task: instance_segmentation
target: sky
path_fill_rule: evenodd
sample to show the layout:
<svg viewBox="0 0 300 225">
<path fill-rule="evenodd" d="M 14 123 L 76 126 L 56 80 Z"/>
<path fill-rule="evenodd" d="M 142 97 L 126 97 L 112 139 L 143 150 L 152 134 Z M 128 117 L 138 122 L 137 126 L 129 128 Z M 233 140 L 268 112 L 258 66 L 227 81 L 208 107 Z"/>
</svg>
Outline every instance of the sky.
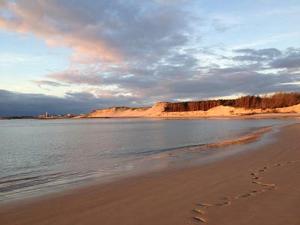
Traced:
<svg viewBox="0 0 300 225">
<path fill-rule="evenodd" d="M 184 101 L 201 99 L 232 98 L 244 95 L 262 95 L 282 91 L 300 91 L 300 0 L 294 0 L 165 0 L 84 0 L 0 0 L 0 116 L 15 115 L 36 115 L 46 112 L 58 114 L 69 113 L 85 113 L 94 109 L 115 106 L 147 106 L 159 101 Z"/>
</svg>

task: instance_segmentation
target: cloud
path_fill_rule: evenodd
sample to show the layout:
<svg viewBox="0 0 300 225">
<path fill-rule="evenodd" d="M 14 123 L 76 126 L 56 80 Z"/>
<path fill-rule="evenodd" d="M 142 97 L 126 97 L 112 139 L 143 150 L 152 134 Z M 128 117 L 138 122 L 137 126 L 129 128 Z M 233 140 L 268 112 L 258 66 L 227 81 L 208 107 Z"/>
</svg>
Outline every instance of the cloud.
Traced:
<svg viewBox="0 0 300 225">
<path fill-rule="evenodd" d="M 51 79 L 60 83 L 66 83 L 76 85 L 80 85 L 84 84 L 92 86 L 96 88 L 114 87 L 116 89 L 122 94 L 128 93 L 133 96 L 140 97 L 144 97 L 149 96 L 154 88 L 158 88 L 158 86 L 162 86 L 163 83 L 168 80 L 179 79 L 186 77 L 192 76 L 198 66 L 198 60 L 193 55 L 175 52 L 157 61 L 151 62 L 138 61 L 134 64 L 130 64 L 127 68 L 119 67 L 104 67 L 93 66 L 75 69 L 69 69 L 59 73 L 55 73 L 47 75 L 47 78 Z"/>
<path fill-rule="evenodd" d="M 69 66 L 62 71 L 44 75 L 40 80 L 33 81 L 41 87 L 61 88 L 65 86 L 65 98 L 59 98 L 46 95 L 37 95 L 8 92 L 2 91 L 2 95 L 9 95 L 12 104 L 6 103 L 12 107 L 14 103 L 20 112 L 39 112 L 37 107 L 46 107 L 47 111 L 81 112 L 100 107 L 111 105 L 124 105 L 151 104 L 156 101 L 171 101 L 190 98 L 196 99 L 220 96 L 234 95 L 238 93 L 253 94 L 281 91 L 299 90 L 299 49 L 295 48 L 286 49 L 268 48 L 258 49 L 254 48 L 228 49 L 222 45 L 202 46 L 201 38 L 204 32 L 210 31 L 211 26 L 220 33 L 240 25 L 243 21 L 239 18 L 232 17 L 228 15 L 202 15 L 190 6 L 198 1 L 172 0 L 141 0 L 137 1 L 109 0 L 96 1 L 43 0 L 35 1 L 19 0 L 7 2 L 0 5 L 0 27 L 12 31 L 34 35 L 44 39 L 49 46 L 66 46 L 73 49 L 73 54 Z M 28 111 L 22 110 L 21 103 L 18 98 L 34 107 L 24 106 Z M 280 39 L 291 37 L 289 33 L 282 33 Z M 42 102 L 50 102 L 47 106 Z"/>
<path fill-rule="evenodd" d="M 97 85 L 95 86 L 100 85 L 101 81 L 100 75 L 94 74 L 90 71 L 74 70 L 68 70 L 66 71 L 53 73 L 48 75 L 47 77 L 58 81 L 61 82 L 71 84 L 80 84 Z"/>
<path fill-rule="evenodd" d="M 139 1 L 124 1 L 120 0 L 110 1 L 106 0 L 100 1 L 94 1 L 90 0 L 84 1 L 55 0 L 51 1 L 44 0 L 36 1 L 19 0 L 15 1 L 7 2 L 6 7 L 2 7 L 2 11 L 5 11 L 5 16 L 0 14 L 0 27 L 15 31 L 22 33 L 32 33 L 44 39 L 50 45 L 58 46 L 62 45 L 70 47 L 74 50 L 73 60 L 80 60 L 102 62 L 108 61 L 121 63 L 122 62 L 141 57 L 150 58 L 160 57 L 168 52 L 170 48 L 181 45 L 187 41 L 188 29 L 187 17 L 184 10 L 184 3 L 179 1 L 175 4 L 165 4 L 154 1 L 143 0 Z"/>
<path fill-rule="evenodd" d="M 89 8 L 81 10 L 79 4 L 74 4 L 68 1 L 48 1 L 44 0 L 36 2 L 24 0 L 21 0 L 16 2 L 11 1 L 7 1 L 6 6 L 3 10 L 7 16 L 0 16 L 0 26 L 9 30 L 16 31 L 22 33 L 33 33 L 42 38 L 50 45 L 58 46 L 63 45 L 73 48 L 75 51 L 74 55 L 82 54 L 86 54 L 91 57 L 95 57 L 104 60 L 116 60 L 119 58 L 118 54 L 114 49 L 109 47 L 104 41 L 92 35 L 94 26 L 93 20 L 87 16 Z M 80 11 L 84 12 L 83 16 L 76 16 Z M 84 27 L 85 22 L 91 22 Z M 67 10 L 69 6 L 71 10 Z"/>
<path fill-rule="evenodd" d="M 179 98 L 191 98 L 195 99 L 208 98 L 222 96 L 228 96 L 234 94 L 241 93 L 246 95 L 249 94 L 263 94 L 272 92 L 287 91 L 299 91 L 299 84 L 293 82 L 300 80 L 300 74 L 295 74 L 293 77 L 288 74 L 265 74 L 242 69 L 238 72 L 236 68 L 232 68 L 231 71 L 236 70 L 236 72 L 227 72 L 231 69 L 222 70 L 224 69 L 215 69 L 212 73 L 181 82 L 168 83 L 171 97 L 175 95 Z M 288 85 L 282 85 L 288 82 Z"/>
<path fill-rule="evenodd" d="M 290 48 L 292 49 L 288 49 L 286 54 L 282 57 L 278 58 L 271 63 L 271 66 L 275 68 L 284 68 L 289 69 L 296 68 L 300 68 L 300 49 Z"/>
<path fill-rule="evenodd" d="M 73 79 L 69 83 L 80 84 L 85 83 L 91 83 L 96 88 L 100 85 L 104 85 L 117 87 L 115 95 L 118 93 L 128 94 L 151 104 L 156 101 L 173 101 L 179 99 L 199 99 L 203 98 L 234 95 L 238 93 L 251 94 L 260 94 L 279 91 L 298 91 L 300 78 L 299 72 L 283 71 L 277 71 L 277 67 L 272 65 L 279 60 L 289 59 L 296 56 L 295 50 L 291 52 L 291 49 L 283 51 L 273 48 L 267 49 L 244 49 L 234 50 L 234 54 L 239 54 L 239 56 L 256 57 L 255 59 L 249 58 L 250 64 L 240 59 L 225 57 L 230 62 L 226 66 L 218 64 L 218 60 L 213 64 L 201 66 L 201 59 L 196 58 L 193 54 L 183 53 L 174 53 L 153 64 L 135 64 L 128 68 L 114 68 L 102 70 L 100 68 L 93 70 L 89 76 L 84 75 L 68 76 L 68 79 Z M 56 77 L 59 82 L 64 81 L 60 78 L 68 75 Z M 220 55 L 212 55 L 208 52 L 209 56 L 220 58 Z M 88 78 L 85 80 L 86 77 L 96 77 L 89 82 Z M 95 83 L 99 79 L 99 84 Z"/>
<path fill-rule="evenodd" d="M 232 59 L 239 61 L 262 61 L 271 60 L 280 56 L 281 56 L 282 52 L 275 48 L 259 49 L 252 49 L 246 48 L 248 49 L 240 49 L 234 50 L 235 53 L 242 54 L 237 56 L 236 56 Z"/>
<path fill-rule="evenodd" d="M 49 86 L 56 87 L 67 86 L 65 85 L 54 81 L 44 80 L 33 80 L 35 81 L 31 81 L 41 87 L 45 86 Z"/>
<path fill-rule="evenodd" d="M 85 113 L 90 111 L 96 108 L 101 108 L 116 105 L 123 105 L 129 102 L 134 102 L 135 99 L 131 97 L 117 96 L 119 97 L 96 97 L 89 93 L 67 93 L 64 98 L 55 97 L 41 94 L 27 94 L 7 91 L 5 90 L 0 90 L 0 102 L 1 106 L 0 111 L 0 116 L 9 116 L 38 115 L 47 112 L 53 114 L 80 113 Z"/>
<path fill-rule="evenodd" d="M 300 67 L 300 49 L 296 48 L 289 48 L 283 51 L 281 51 L 275 48 L 261 49 L 251 49 L 247 48 L 249 49 L 238 49 L 233 51 L 239 55 L 233 57 L 233 60 L 238 61 L 242 61 L 263 62 L 267 62 L 269 67 L 275 69 L 281 68 L 285 69 L 298 68 Z"/>
<path fill-rule="evenodd" d="M 148 67 L 143 64 L 128 68 L 110 68 L 106 73 L 100 68 L 94 68 L 90 74 L 84 74 L 80 78 L 80 73 L 75 76 L 71 73 L 48 76 L 57 81 L 37 81 L 37 84 L 54 86 L 62 83 L 67 83 L 71 85 L 82 84 L 86 84 L 91 87 L 85 92 L 69 92 L 62 98 L 38 94 L 25 94 L 0 90 L 0 103 L 3 107 L 0 110 L 0 115 L 36 115 L 47 111 L 50 113 L 78 113 L 87 112 L 94 109 L 118 105 L 127 105 L 131 106 L 144 105 L 150 105 L 157 101 L 174 101 L 182 99 L 196 99 L 209 98 L 223 96 L 231 96 L 235 94 L 262 94 L 281 91 L 299 91 L 300 73 L 294 70 L 291 72 L 285 63 L 285 70 L 276 70 L 277 67 L 271 66 L 279 60 L 286 62 L 297 57 L 298 51 L 290 49 L 283 51 L 275 56 L 267 51 L 260 51 L 253 49 L 238 51 L 239 52 L 260 55 L 270 58 L 267 62 L 268 66 L 262 64 L 258 62 L 248 64 L 243 63 L 235 64 L 235 59 L 226 67 L 215 64 L 204 66 L 199 66 L 200 62 L 194 57 L 188 54 L 175 54 L 156 63 Z M 105 89 L 106 85 L 108 87 L 114 86 L 114 89 Z M 97 76 L 103 72 L 103 76 Z M 273 72 L 269 71 L 275 69 Z"/>
</svg>

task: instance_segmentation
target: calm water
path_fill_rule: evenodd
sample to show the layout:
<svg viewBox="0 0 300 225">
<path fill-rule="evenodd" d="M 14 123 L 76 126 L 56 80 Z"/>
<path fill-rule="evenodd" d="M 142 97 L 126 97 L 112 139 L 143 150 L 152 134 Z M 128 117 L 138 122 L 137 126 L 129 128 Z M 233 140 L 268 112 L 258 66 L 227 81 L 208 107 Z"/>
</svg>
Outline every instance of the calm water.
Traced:
<svg viewBox="0 0 300 225">
<path fill-rule="evenodd" d="M 166 157 L 162 157 L 164 152 L 171 152 L 175 148 L 194 145 L 211 143 L 238 136 L 251 130 L 270 125 L 279 125 L 288 122 L 277 120 L 165 120 L 143 119 L 83 119 L 79 120 L 0 120 L 0 201 L 10 200 L 60 190 L 75 184 L 81 184 L 91 181 L 100 181 L 142 170 L 166 166 L 171 162 L 176 161 L 176 157 L 171 160 Z"/>
</svg>

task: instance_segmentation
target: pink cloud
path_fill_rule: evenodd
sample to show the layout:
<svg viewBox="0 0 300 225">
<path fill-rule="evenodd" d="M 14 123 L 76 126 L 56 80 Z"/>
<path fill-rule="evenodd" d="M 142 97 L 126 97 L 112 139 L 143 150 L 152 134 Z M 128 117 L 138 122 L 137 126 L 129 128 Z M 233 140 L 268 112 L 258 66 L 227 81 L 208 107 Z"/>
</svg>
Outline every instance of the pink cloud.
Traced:
<svg viewBox="0 0 300 225">
<path fill-rule="evenodd" d="M 59 4 L 51 3 L 53 2 L 44 0 L 37 2 L 32 2 L 21 0 L 16 3 L 10 2 L 0 5 L 0 9 L 5 10 L 10 13 L 10 17 L 5 17 L 0 15 L 0 28 L 7 29 L 7 30 L 22 33 L 32 33 L 41 38 L 50 46 L 56 46 L 54 47 L 65 46 L 69 47 L 74 50 L 73 57 L 76 61 L 80 61 L 81 57 L 86 60 L 97 62 L 103 61 L 108 62 L 120 62 L 122 58 L 119 52 L 100 38 L 96 38 L 88 31 L 92 28 L 88 26 L 81 26 L 76 24 L 76 20 L 67 26 L 63 26 L 56 20 L 54 20 L 53 16 L 61 16 L 65 13 L 67 17 L 68 12 L 62 9 L 59 9 Z M 49 12 L 53 13 L 53 15 L 49 15 Z M 64 22 L 62 19 L 62 25 Z M 98 29 L 98 27 L 93 29 Z"/>
<path fill-rule="evenodd" d="M 101 81 L 100 75 L 99 77 L 98 75 L 91 73 L 93 74 L 86 74 L 81 71 L 77 70 L 68 70 L 66 71 L 50 74 L 46 77 L 65 83 L 74 84 L 80 84 L 97 85 L 95 86 L 100 85 Z"/>
</svg>

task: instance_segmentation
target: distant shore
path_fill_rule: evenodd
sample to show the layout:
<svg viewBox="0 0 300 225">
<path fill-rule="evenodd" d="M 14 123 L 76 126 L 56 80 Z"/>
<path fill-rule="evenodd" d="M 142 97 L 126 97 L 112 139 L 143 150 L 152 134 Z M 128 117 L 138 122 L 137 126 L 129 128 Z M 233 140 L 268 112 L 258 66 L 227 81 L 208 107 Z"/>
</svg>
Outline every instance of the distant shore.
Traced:
<svg viewBox="0 0 300 225">
<path fill-rule="evenodd" d="M 159 115 L 146 116 L 130 115 L 109 114 L 99 115 L 94 115 L 90 116 L 89 114 L 71 117 L 54 116 L 50 118 L 43 118 L 32 116 L 5 117 L 1 117 L 0 120 L 19 120 L 26 119 L 47 120 L 52 120 L 75 119 L 119 119 L 142 118 L 165 119 L 273 119 L 296 118 L 300 118 L 300 113 L 298 112 L 273 113 L 269 112 L 261 113 L 247 113 L 240 115 L 208 115 L 210 114 L 203 115 L 199 115 L 197 112 L 193 113 L 166 113 Z"/>
<path fill-rule="evenodd" d="M 70 112 L 62 114 L 54 114 L 46 112 L 36 116 L 7 116 L 3 119 L 41 119 L 45 120 L 54 119 L 69 119 L 92 118 L 220 118 L 233 118 L 237 117 L 246 118 L 266 118 L 270 117 L 274 118 L 291 117 L 300 117 L 300 93 L 298 92 L 283 93 L 279 92 L 272 95 L 264 96 L 244 96 L 233 99 L 224 99 L 204 100 L 188 101 L 166 102 L 157 102 L 151 106 L 130 107 L 126 106 L 118 106 L 106 108 L 95 109 L 90 112 L 82 114 L 74 114 Z M 50 110 L 55 112 L 55 109 Z"/>
<path fill-rule="evenodd" d="M 295 117 L 300 116 L 300 104 L 295 105 L 287 107 L 268 109 L 250 109 L 227 106 L 220 105 L 211 108 L 205 111 L 204 110 L 188 111 L 168 111 L 169 104 L 174 104 L 172 103 L 165 103 L 161 102 L 156 104 L 151 107 L 145 108 L 116 107 L 104 109 L 95 110 L 90 113 L 80 116 L 73 118 L 218 118 L 218 117 L 222 118 L 249 117 L 247 118 L 258 117 Z"/>
<path fill-rule="evenodd" d="M 205 223 L 215 225 L 220 224 L 224 225 L 257 224 L 263 225 L 300 224 L 299 212 L 300 204 L 300 183 L 299 179 L 300 161 L 300 124 L 295 124 L 284 128 L 274 136 L 275 141 L 242 154 L 233 156 L 224 160 L 205 165 L 184 168 L 151 173 L 141 176 L 133 177 L 103 185 L 96 185 L 59 195 L 29 202 L 24 202 L 17 205 L 7 205 L 0 208 L 1 224 L 61 224 L 131 224 L 149 224 L 166 225 L 198 224 Z"/>
<path fill-rule="evenodd" d="M 263 97 L 259 96 L 244 96 L 234 99 L 225 99 L 205 100 L 178 102 L 158 102 L 150 107 L 129 107 L 125 106 L 100 109 L 93 110 L 92 112 L 76 117 L 79 118 L 114 118 L 112 117 L 121 118 L 135 117 L 166 118 L 204 118 L 225 117 L 229 117 L 276 114 L 281 117 L 285 114 L 300 114 L 300 93 L 294 92 L 296 93 L 278 93 L 268 96 Z"/>
<path fill-rule="evenodd" d="M 221 115 L 201 116 L 185 114 L 178 114 L 180 115 L 173 114 L 157 116 L 114 116 L 116 115 L 110 116 L 83 116 L 71 119 L 127 119 L 134 118 L 138 119 L 139 118 L 144 119 L 142 118 L 163 119 L 274 119 L 295 118 L 300 118 L 300 113 L 296 113 L 293 112 L 289 113 L 261 113 L 255 114 L 233 115 Z"/>
</svg>

